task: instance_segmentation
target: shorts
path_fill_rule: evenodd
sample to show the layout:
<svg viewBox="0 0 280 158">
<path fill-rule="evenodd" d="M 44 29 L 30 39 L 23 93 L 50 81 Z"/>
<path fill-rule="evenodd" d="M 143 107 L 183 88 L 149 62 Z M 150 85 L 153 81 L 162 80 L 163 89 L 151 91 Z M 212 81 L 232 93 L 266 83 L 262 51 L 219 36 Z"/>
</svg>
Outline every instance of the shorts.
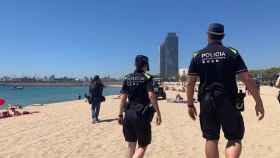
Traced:
<svg viewBox="0 0 280 158">
<path fill-rule="evenodd" d="M 229 140 L 240 140 L 243 138 L 245 130 L 243 119 L 240 111 L 237 110 L 234 106 L 234 101 L 225 97 L 226 98 L 220 98 L 215 100 L 213 104 L 209 104 L 208 102 L 202 100 L 200 103 L 200 124 L 203 135 L 204 138 L 208 140 L 218 140 L 220 137 L 220 129 L 222 128 L 225 138 Z"/>
<path fill-rule="evenodd" d="M 140 147 L 144 147 L 150 144 L 151 142 L 151 126 L 150 122 L 144 119 L 143 118 L 142 116 L 137 114 L 136 112 L 132 110 L 128 110 L 126 113 L 124 120 L 123 127 L 123 133 L 126 141 L 129 142 L 138 142 L 138 144 Z"/>
</svg>

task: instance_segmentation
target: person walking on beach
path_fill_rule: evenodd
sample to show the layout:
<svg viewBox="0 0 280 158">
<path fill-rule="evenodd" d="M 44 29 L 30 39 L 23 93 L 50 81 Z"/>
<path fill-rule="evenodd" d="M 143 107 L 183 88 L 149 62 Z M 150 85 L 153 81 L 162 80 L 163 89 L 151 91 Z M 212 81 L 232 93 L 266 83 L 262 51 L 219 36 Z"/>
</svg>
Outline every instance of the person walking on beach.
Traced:
<svg viewBox="0 0 280 158">
<path fill-rule="evenodd" d="M 276 81 L 275 86 L 278 88 L 280 88 L 280 72 Z M 280 104 L 280 90 L 278 93 L 277 99 Z"/>
<path fill-rule="evenodd" d="M 275 86 L 278 88 L 280 88 L 280 72 L 276 81 Z"/>
<path fill-rule="evenodd" d="M 125 78 L 121 91 L 121 99 L 119 115 L 119 124 L 123 125 L 123 132 L 125 140 L 128 142 L 128 158 L 143 158 L 148 145 L 151 143 L 151 125 L 150 123 L 152 120 L 154 112 L 158 113 L 156 114 L 156 124 L 159 125 L 161 124 L 161 114 L 158 105 L 156 96 L 154 92 L 153 81 L 153 77 L 145 71 L 149 71 L 148 57 L 141 55 L 137 55 L 135 61 L 136 69 L 134 73 L 128 74 Z M 138 141 L 138 148 L 136 148 L 136 144 Z M 125 113 L 125 117 L 123 116 L 123 112 Z M 128 104 L 126 102 L 128 97 Z"/>
<path fill-rule="evenodd" d="M 91 83 L 89 89 L 89 91 L 91 102 L 92 121 L 92 123 L 95 123 L 99 121 L 99 117 L 100 107 L 102 100 L 103 94 L 102 96 L 104 86 L 99 76 L 97 74 L 91 81 Z"/>
<path fill-rule="evenodd" d="M 263 103 L 255 82 L 250 76 L 246 66 L 238 51 L 233 48 L 223 46 L 222 41 L 224 37 L 224 27 L 222 24 L 214 23 L 209 25 L 208 32 L 208 45 L 203 49 L 193 54 L 193 57 L 189 66 L 187 90 L 188 106 L 188 112 L 191 119 L 196 120 L 197 112 L 193 102 L 193 99 L 195 84 L 199 77 L 200 81 L 198 96 L 198 99 L 200 103 L 200 123 L 203 136 L 206 140 L 205 152 L 207 158 L 219 158 L 218 145 L 220 130 L 222 128 L 225 137 L 228 141 L 225 150 L 226 158 L 237 158 L 240 156 L 242 147 L 241 142 L 244 135 L 244 122 L 241 113 L 237 107 L 236 109 L 236 98 L 238 90 L 236 80 L 236 75 L 238 75 L 240 79 L 246 86 L 252 95 L 256 103 L 255 109 L 258 119 L 261 120 L 264 118 L 264 110 Z"/>
<path fill-rule="evenodd" d="M 261 83 L 259 79 L 256 79 L 256 86 L 258 90 L 259 91 L 260 91 Z"/>
</svg>

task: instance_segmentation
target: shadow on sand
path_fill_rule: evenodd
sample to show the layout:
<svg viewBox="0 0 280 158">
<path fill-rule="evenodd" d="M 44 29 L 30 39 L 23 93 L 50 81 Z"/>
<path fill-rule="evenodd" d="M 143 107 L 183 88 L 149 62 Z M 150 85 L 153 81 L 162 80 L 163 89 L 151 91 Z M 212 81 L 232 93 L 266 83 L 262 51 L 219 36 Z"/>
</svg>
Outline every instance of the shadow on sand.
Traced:
<svg viewBox="0 0 280 158">
<path fill-rule="evenodd" d="M 111 119 L 99 120 L 99 122 L 98 123 L 111 122 L 119 120 L 116 118 L 115 119 Z"/>
</svg>

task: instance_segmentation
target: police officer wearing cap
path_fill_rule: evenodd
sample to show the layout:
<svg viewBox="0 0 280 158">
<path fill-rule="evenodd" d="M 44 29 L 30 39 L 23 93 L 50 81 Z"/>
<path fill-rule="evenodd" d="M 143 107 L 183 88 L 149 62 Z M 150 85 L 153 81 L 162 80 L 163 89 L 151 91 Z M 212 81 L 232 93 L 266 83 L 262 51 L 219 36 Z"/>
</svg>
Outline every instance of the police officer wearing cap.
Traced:
<svg viewBox="0 0 280 158">
<path fill-rule="evenodd" d="M 236 74 L 240 79 L 248 88 L 254 98 L 256 104 L 255 108 L 257 116 L 260 121 L 264 116 L 264 109 L 261 97 L 254 81 L 249 74 L 245 63 L 236 49 L 229 47 L 225 47 L 222 43 L 224 36 L 224 27 L 222 24 L 214 23 L 209 25 L 208 34 L 208 45 L 204 48 L 194 53 L 189 67 L 187 88 L 188 108 L 188 112 L 190 117 L 195 121 L 197 114 L 193 101 L 193 99 L 195 84 L 198 78 L 200 79 L 198 98 L 200 105 L 200 113 L 199 115 L 201 128 L 203 136 L 206 140 L 206 158 L 219 158 L 218 145 L 220 130 L 222 129 L 225 137 L 228 141 L 225 152 L 227 158 L 238 158 L 241 153 L 241 141 L 244 135 L 245 128 L 242 116 L 239 107 L 236 106 L 238 90 L 236 80 Z"/>
<path fill-rule="evenodd" d="M 135 61 L 136 69 L 134 73 L 129 74 L 125 77 L 121 91 L 121 99 L 119 115 L 119 124 L 123 125 L 123 132 L 125 139 L 128 143 L 128 147 L 129 149 L 128 154 L 128 158 L 143 158 L 148 145 L 151 143 L 151 125 L 150 123 L 152 120 L 154 112 L 156 112 L 156 124 L 159 125 L 161 124 L 161 114 L 158 105 L 156 96 L 154 92 L 153 83 L 153 77 L 145 71 L 149 71 L 149 66 L 148 57 L 141 55 L 137 55 Z M 128 104 L 126 102 L 128 98 Z M 123 112 L 126 114 L 123 116 Z M 138 147 L 136 147 L 138 142 Z"/>
</svg>

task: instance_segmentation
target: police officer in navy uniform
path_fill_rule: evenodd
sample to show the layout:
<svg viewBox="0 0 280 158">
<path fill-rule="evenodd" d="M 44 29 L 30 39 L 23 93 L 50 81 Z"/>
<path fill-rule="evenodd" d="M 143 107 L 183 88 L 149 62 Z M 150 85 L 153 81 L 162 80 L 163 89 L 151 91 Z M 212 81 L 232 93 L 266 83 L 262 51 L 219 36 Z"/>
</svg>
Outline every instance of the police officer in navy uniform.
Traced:
<svg viewBox="0 0 280 158">
<path fill-rule="evenodd" d="M 151 125 L 150 123 L 153 117 L 153 113 L 156 112 L 156 124 L 159 125 L 161 124 L 161 114 L 158 105 L 156 96 L 154 92 L 153 81 L 153 77 L 145 71 L 149 71 L 149 66 L 148 57 L 142 55 L 138 55 L 135 60 L 135 64 L 136 68 L 135 72 L 130 74 L 126 75 L 121 91 L 121 101 L 119 115 L 119 124 L 123 125 L 123 132 L 125 139 L 128 143 L 128 147 L 129 149 L 128 154 L 128 158 L 143 158 L 148 145 L 151 143 Z M 138 141 L 138 148 L 135 147 Z M 123 111 L 126 114 L 123 117 Z M 128 97 L 128 104 L 126 102 Z"/>
<path fill-rule="evenodd" d="M 195 121 L 197 114 L 193 101 L 193 99 L 195 84 L 198 78 L 200 79 L 198 98 L 200 105 L 200 113 L 199 115 L 201 128 L 203 136 L 206 140 L 206 158 L 219 158 L 218 147 L 218 143 L 220 136 L 220 130 L 222 129 L 225 137 L 228 141 L 225 152 L 227 158 L 239 158 L 241 151 L 241 141 L 244 135 L 244 131 L 245 131 L 243 119 L 240 110 L 236 107 L 236 103 L 238 91 L 236 80 L 236 74 L 252 94 L 256 103 L 255 109 L 260 121 L 264 116 L 264 109 L 261 97 L 254 81 L 251 77 L 244 62 L 237 49 L 226 47 L 221 43 L 224 37 L 224 27 L 222 24 L 214 23 L 209 25 L 208 32 L 208 45 L 204 48 L 194 53 L 189 67 L 187 88 L 188 108 L 188 112 L 190 117 Z"/>
</svg>

